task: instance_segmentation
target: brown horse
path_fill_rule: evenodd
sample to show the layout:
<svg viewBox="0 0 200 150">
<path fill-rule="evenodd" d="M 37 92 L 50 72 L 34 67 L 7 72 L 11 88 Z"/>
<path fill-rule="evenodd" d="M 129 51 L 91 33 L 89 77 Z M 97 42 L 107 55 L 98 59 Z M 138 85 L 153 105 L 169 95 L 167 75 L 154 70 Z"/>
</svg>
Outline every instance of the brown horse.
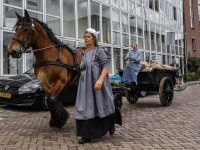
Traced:
<svg viewBox="0 0 200 150">
<path fill-rule="evenodd" d="M 40 82 L 42 87 L 44 91 L 48 96 L 48 106 L 50 110 L 51 116 L 51 120 L 49 121 L 50 129 L 55 130 L 60 129 L 67 121 L 69 117 L 69 113 L 65 110 L 62 104 L 56 101 L 56 98 L 59 94 L 65 85 L 69 86 L 76 83 L 79 77 L 78 72 L 74 73 L 76 69 L 76 65 L 80 64 L 81 60 L 81 56 L 80 51 L 75 49 L 76 56 L 74 59 L 74 52 L 70 51 L 68 47 L 60 42 L 54 35 L 51 29 L 44 23 L 40 21 L 35 18 L 31 18 L 25 9 L 25 18 L 16 13 L 18 20 L 14 27 L 16 32 L 9 49 L 9 54 L 14 58 L 19 58 L 23 52 L 26 52 L 27 48 L 31 46 L 33 50 L 38 50 L 33 52 L 35 57 L 35 64 L 48 61 L 59 62 L 66 64 L 73 67 L 68 69 L 68 68 L 55 64 L 50 63 L 50 64 L 41 65 L 34 67 L 34 72 L 36 76 Z"/>
</svg>

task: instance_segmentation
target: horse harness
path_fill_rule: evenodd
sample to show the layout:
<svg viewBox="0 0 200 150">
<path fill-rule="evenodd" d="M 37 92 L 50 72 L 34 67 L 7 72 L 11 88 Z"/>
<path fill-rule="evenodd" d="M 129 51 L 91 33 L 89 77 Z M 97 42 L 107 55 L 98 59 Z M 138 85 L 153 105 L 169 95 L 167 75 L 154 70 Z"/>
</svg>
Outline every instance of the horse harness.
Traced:
<svg viewBox="0 0 200 150">
<path fill-rule="evenodd" d="M 80 68 L 77 59 L 76 54 L 77 56 L 77 52 L 76 48 L 73 47 L 69 45 L 64 44 L 60 44 L 59 47 L 59 58 L 55 61 L 46 61 L 33 64 L 33 68 L 44 66 L 51 65 L 55 65 L 63 67 L 74 71 L 73 76 L 70 81 L 65 85 L 70 85 L 68 84 L 74 85 L 78 80 L 80 76 Z M 35 31 L 34 26 L 34 21 L 32 18 L 32 23 L 21 23 L 17 24 L 17 26 L 24 25 L 30 25 L 31 27 L 28 34 L 27 35 L 23 41 L 22 41 L 16 37 L 12 37 L 14 38 L 12 39 L 17 41 L 21 44 L 21 48 L 20 48 L 23 53 L 27 53 L 28 52 L 27 50 L 30 46 L 31 48 L 33 36 Z M 61 59 L 61 55 L 62 47 L 64 47 L 70 52 L 71 52 L 74 58 L 75 62 L 75 66 L 70 65 L 62 62 Z M 27 47 L 26 48 L 25 44 L 31 34 L 31 44 Z M 72 83 L 72 82 L 78 72 L 78 76 L 76 80 Z"/>
</svg>

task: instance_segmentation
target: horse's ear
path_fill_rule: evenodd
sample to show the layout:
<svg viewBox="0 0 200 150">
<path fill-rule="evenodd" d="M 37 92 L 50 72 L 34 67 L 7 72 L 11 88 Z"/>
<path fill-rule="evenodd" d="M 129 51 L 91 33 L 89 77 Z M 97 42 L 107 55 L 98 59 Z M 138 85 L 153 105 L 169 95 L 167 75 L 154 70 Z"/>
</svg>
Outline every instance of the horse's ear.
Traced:
<svg viewBox="0 0 200 150">
<path fill-rule="evenodd" d="M 30 17 L 27 10 L 25 9 L 24 8 L 25 13 L 25 17 L 27 21 L 30 21 Z"/>
<path fill-rule="evenodd" d="M 15 12 L 18 19 L 19 20 L 23 17 L 21 16 L 16 12 Z"/>
</svg>

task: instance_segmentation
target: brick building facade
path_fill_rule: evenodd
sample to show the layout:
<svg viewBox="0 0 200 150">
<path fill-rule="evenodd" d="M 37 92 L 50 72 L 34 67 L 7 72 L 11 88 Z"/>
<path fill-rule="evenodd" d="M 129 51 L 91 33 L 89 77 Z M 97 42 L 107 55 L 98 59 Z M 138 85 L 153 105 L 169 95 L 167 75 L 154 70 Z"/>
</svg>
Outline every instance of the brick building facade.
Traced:
<svg viewBox="0 0 200 150">
<path fill-rule="evenodd" d="M 185 23 L 186 41 L 186 50 L 187 50 L 186 54 L 188 58 L 188 52 L 192 53 L 191 54 L 191 56 L 196 56 L 200 58 L 200 38 L 199 21 L 198 5 L 198 1 L 196 0 L 184 0 L 184 7 L 185 19 Z"/>
</svg>

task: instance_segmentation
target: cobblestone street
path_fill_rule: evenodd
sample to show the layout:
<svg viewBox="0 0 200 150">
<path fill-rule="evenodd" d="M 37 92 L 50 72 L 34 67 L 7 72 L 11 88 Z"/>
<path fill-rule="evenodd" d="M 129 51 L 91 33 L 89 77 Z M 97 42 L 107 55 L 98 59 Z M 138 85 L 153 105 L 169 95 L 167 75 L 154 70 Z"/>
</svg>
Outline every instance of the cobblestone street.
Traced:
<svg viewBox="0 0 200 150">
<path fill-rule="evenodd" d="M 94 140 L 90 143 L 82 145 L 78 144 L 78 137 L 76 137 L 76 127 L 74 115 L 74 105 L 68 106 L 66 108 L 71 114 L 70 118 L 67 123 L 61 131 L 49 131 L 49 127 L 48 123 L 50 115 L 48 111 L 35 110 L 30 108 L 23 108 L 0 105 L 0 150 L 22 149 L 26 150 L 59 149 L 68 149 L 72 150 L 79 149 L 87 149 L 85 150 L 93 149 L 97 150 L 101 149 L 122 150 L 122 149 L 126 150 L 133 149 L 137 150 L 156 149 L 174 150 L 191 149 L 196 149 L 200 150 L 200 85 L 195 85 L 187 87 L 184 91 L 175 93 L 171 106 L 167 107 L 163 107 L 160 102 L 158 94 L 149 95 L 143 98 L 140 98 L 136 104 L 129 104 L 124 97 L 121 111 L 123 119 L 123 126 L 116 125 L 116 132 L 112 137 L 108 134 L 100 139 Z"/>
</svg>

